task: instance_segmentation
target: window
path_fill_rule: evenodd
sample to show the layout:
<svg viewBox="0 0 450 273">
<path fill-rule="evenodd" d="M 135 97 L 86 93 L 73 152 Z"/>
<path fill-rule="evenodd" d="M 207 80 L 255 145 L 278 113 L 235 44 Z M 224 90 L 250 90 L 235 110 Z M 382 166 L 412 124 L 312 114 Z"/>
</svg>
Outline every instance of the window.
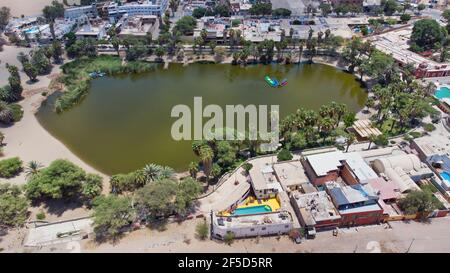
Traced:
<svg viewBox="0 0 450 273">
<path fill-rule="evenodd" d="M 262 230 L 266 230 L 266 227 L 263 227 Z"/>
<path fill-rule="evenodd" d="M 289 228 L 289 225 L 285 225 L 285 228 Z"/>
<path fill-rule="evenodd" d="M 254 228 L 251 228 L 250 231 L 254 231 Z"/>
</svg>

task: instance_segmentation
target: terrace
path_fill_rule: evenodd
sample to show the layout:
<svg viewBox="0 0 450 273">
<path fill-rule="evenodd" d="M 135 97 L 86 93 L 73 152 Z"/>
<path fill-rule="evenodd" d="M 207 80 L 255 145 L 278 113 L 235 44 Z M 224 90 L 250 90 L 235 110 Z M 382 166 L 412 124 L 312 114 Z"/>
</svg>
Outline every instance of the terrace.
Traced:
<svg viewBox="0 0 450 273">
<path fill-rule="evenodd" d="M 328 194 L 324 191 L 320 191 L 313 193 L 303 194 L 299 192 L 295 192 L 292 194 L 291 201 L 294 210 L 303 226 L 319 228 L 328 227 L 333 227 L 338 225 L 341 218 L 338 212 L 334 206 Z"/>
</svg>

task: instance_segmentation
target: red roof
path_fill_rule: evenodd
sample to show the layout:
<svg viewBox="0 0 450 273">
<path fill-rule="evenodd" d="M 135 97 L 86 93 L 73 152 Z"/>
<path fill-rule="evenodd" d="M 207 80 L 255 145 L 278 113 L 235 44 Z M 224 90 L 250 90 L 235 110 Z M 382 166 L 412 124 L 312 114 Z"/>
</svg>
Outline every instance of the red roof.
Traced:
<svg viewBox="0 0 450 273">
<path fill-rule="evenodd" d="M 391 181 L 385 181 L 383 178 L 379 177 L 377 178 L 371 179 L 364 181 L 364 183 L 368 183 L 375 191 L 378 195 L 381 200 L 396 199 L 400 196 L 400 192 L 399 188 L 396 183 L 395 183 Z"/>
</svg>

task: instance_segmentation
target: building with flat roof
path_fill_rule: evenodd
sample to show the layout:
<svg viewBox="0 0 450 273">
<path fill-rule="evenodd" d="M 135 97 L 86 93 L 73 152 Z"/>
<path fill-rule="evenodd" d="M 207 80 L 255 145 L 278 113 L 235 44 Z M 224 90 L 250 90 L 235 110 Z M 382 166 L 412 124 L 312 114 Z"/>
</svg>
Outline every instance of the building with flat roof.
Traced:
<svg viewBox="0 0 450 273">
<path fill-rule="evenodd" d="M 450 63 L 439 63 L 425 57 L 409 50 L 409 41 L 412 33 L 413 25 L 407 25 L 396 30 L 391 31 L 369 38 L 377 49 L 393 57 L 396 61 L 402 65 L 410 64 L 414 65 L 416 69 L 414 73 L 417 78 L 445 77 L 450 75 Z"/>
<path fill-rule="evenodd" d="M 334 228 L 339 226 L 341 218 L 337 210 L 332 203 L 331 199 L 325 191 L 320 191 L 312 193 L 303 194 L 297 191 L 291 194 L 291 203 L 298 218 L 302 226 L 308 228 L 322 229 L 327 228 Z"/>
<path fill-rule="evenodd" d="M 280 212 L 257 214 L 234 216 L 220 216 L 212 212 L 212 234 L 214 238 L 223 239 L 227 233 L 232 233 L 235 238 L 241 238 L 272 235 L 280 235 L 288 233 L 289 231 L 293 229 L 293 217 L 288 211 L 280 211 Z"/>
<path fill-rule="evenodd" d="M 140 37 L 145 36 L 149 33 L 155 31 L 157 19 L 157 16 L 153 15 L 146 15 L 129 17 L 126 15 L 120 19 L 116 26 L 120 30 L 119 37 L 130 36 L 136 36 Z"/>
<path fill-rule="evenodd" d="M 276 196 L 278 192 L 283 191 L 283 190 L 275 175 L 274 170 L 271 164 L 266 162 L 266 158 L 258 158 L 252 161 L 253 166 L 249 173 L 250 181 L 254 192 L 256 197 L 260 199 L 272 198 Z"/>
<path fill-rule="evenodd" d="M 245 40 L 255 43 L 263 42 L 265 40 L 272 40 L 276 42 L 281 41 L 281 36 L 282 32 L 280 26 L 280 22 L 277 20 L 258 20 L 255 19 L 251 20 L 245 20 L 243 25 L 240 25 L 239 27 Z"/>
<path fill-rule="evenodd" d="M 129 16 L 144 15 L 158 15 L 162 16 L 167 8 L 168 6 L 168 0 L 145 0 L 140 3 L 132 2 L 121 5 L 115 2 L 111 2 L 107 7 L 108 15 L 110 19 L 110 22 L 115 22 L 119 19 L 126 14 Z"/>
<path fill-rule="evenodd" d="M 369 179 L 377 178 L 378 176 L 357 152 L 345 153 L 338 151 L 323 153 L 308 155 L 303 157 L 302 163 L 307 174 L 312 183 L 316 186 L 322 185 L 326 182 L 330 181 L 334 181 L 341 176 L 346 183 L 350 185 L 356 184 Z"/>
<path fill-rule="evenodd" d="M 378 203 L 378 196 L 370 185 L 366 184 L 365 185 L 359 184 L 349 186 L 340 184 L 336 182 L 326 182 L 326 190 L 332 198 L 333 203 L 338 210 L 341 217 L 341 225 L 345 226 L 366 225 L 380 223 L 384 220 L 383 210 Z"/>
<path fill-rule="evenodd" d="M 89 23 L 87 24 L 82 26 L 75 34 L 78 39 L 88 38 L 97 39 L 102 39 L 106 36 L 107 32 L 107 26 L 108 25 L 103 22 L 92 23 L 94 24 Z"/>
<path fill-rule="evenodd" d="M 430 168 L 438 177 L 433 177 L 432 182 L 445 194 L 448 199 L 450 199 L 450 141 L 448 137 L 439 135 L 430 135 L 414 139 L 411 142 L 411 147 L 415 149 L 418 153 L 420 157 L 423 161 L 427 163 Z"/>
<path fill-rule="evenodd" d="M 64 18 L 74 20 L 78 18 L 83 16 L 87 16 L 89 18 L 94 18 L 98 16 L 98 14 L 96 4 L 91 5 L 76 7 L 65 9 L 64 16 Z"/>
<path fill-rule="evenodd" d="M 421 160 L 426 161 L 433 156 L 438 155 L 450 155 L 450 140 L 447 136 L 435 135 L 428 135 L 430 136 L 425 136 L 413 139 L 411 142 L 411 147 L 417 150 L 418 153 Z"/>
<path fill-rule="evenodd" d="M 301 163 L 299 160 L 293 160 L 291 161 L 286 161 L 280 162 L 273 164 L 273 169 L 275 173 L 277 179 L 283 188 L 283 190 L 289 192 L 294 191 L 300 189 L 302 184 L 309 183 L 309 180 Z"/>
</svg>

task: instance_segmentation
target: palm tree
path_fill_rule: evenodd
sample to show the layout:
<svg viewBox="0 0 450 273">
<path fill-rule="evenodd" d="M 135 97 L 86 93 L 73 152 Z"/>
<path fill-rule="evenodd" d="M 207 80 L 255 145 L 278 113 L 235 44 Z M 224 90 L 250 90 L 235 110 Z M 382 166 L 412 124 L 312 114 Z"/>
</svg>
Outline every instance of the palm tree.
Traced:
<svg viewBox="0 0 450 273">
<path fill-rule="evenodd" d="M 39 173 L 40 169 L 44 166 L 43 165 L 36 161 L 32 161 L 28 162 L 26 167 L 25 169 L 26 177 L 28 178 L 33 176 Z"/>
<path fill-rule="evenodd" d="M 228 32 L 229 41 L 230 45 L 230 49 L 233 51 L 234 51 L 235 37 L 235 31 L 234 29 L 230 29 Z"/>
<path fill-rule="evenodd" d="M 299 41 L 299 45 L 298 60 L 298 66 L 301 62 L 302 55 L 303 53 L 303 49 L 304 43 L 303 41 Z"/>
<path fill-rule="evenodd" d="M 147 164 L 143 169 L 143 171 L 146 177 L 146 181 L 148 182 L 158 180 L 158 176 L 159 177 L 163 167 L 159 165 L 151 163 L 152 164 Z"/>
<path fill-rule="evenodd" d="M 346 151 L 347 153 L 349 148 L 356 140 L 356 136 L 352 133 L 351 133 L 347 136 L 346 145 L 347 143 Z"/>
<path fill-rule="evenodd" d="M 208 146 L 207 145 L 203 145 L 200 149 L 199 154 L 201 161 L 202 161 L 205 175 L 209 178 L 210 174 L 211 174 L 212 162 L 214 157 L 214 153 L 212 149 Z"/>
<path fill-rule="evenodd" d="M 375 101 L 373 96 L 371 96 L 369 97 L 368 98 L 365 104 L 365 107 L 367 107 L 367 111 L 371 111 L 369 110 L 375 106 Z"/>
<path fill-rule="evenodd" d="M 322 105 L 319 109 L 319 114 L 321 118 L 329 117 L 332 118 L 334 113 L 333 112 L 332 104 L 330 105 Z"/>
<path fill-rule="evenodd" d="M 307 126 L 313 127 L 317 125 L 318 120 L 318 116 L 316 112 L 312 110 L 306 110 L 304 115 L 304 125 Z"/>
<path fill-rule="evenodd" d="M 140 186 L 144 186 L 148 181 L 147 182 L 147 177 L 143 169 L 139 169 L 134 172 L 134 180 L 136 184 Z"/>
<path fill-rule="evenodd" d="M 336 126 L 338 126 L 342 118 L 347 112 L 347 108 L 346 104 L 340 103 L 338 103 L 335 108 L 335 112 L 337 120 Z"/>
<path fill-rule="evenodd" d="M 157 180 L 169 179 L 173 179 L 175 176 L 175 172 L 173 168 L 166 166 L 162 166 L 162 167 L 157 178 L 159 179 Z"/>
<path fill-rule="evenodd" d="M 170 0 L 169 3 L 169 7 L 171 10 L 173 15 L 175 13 L 179 5 L 179 0 Z"/>
<path fill-rule="evenodd" d="M 3 101 L 0 101 L 0 122 L 5 124 L 9 124 L 13 122 L 13 115 L 12 111 L 7 103 Z"/>
<path fill-rule="evenodd" d="M 326 138 L 333 129 L 335 122 L 332 118 L 328 117 L 325 117 L 320 120 L 320 131 L 323 136 L 323 141 L 321 142 L 325 143 Z"/>
<path fill-rule="evenodd" d="M 306 42 L 306 48 L 308 49 L 309 63 L 311 63 L 313 62 L 313 58 L 316 53 L 316 44 L 315 40 L 311 39 L 308 39 Z"/>
<path fill-rule="evenodd" d="M 368 150 L 370 150 L 371 146 L 372 143 L 376 141 L 377 137 L 376 135 L 372 134 L 370 135 L 369 136 L 369 141 Z"/>
<path fill-rule="evenodd" d="M 197 176 L 197 172 L 199 171 L 198 167 L 198 163 L 196 162 L 190 162 L 189 167 L 189 172 L 191 176 L 191 177 L 195 179 Z"/>
</svg>

